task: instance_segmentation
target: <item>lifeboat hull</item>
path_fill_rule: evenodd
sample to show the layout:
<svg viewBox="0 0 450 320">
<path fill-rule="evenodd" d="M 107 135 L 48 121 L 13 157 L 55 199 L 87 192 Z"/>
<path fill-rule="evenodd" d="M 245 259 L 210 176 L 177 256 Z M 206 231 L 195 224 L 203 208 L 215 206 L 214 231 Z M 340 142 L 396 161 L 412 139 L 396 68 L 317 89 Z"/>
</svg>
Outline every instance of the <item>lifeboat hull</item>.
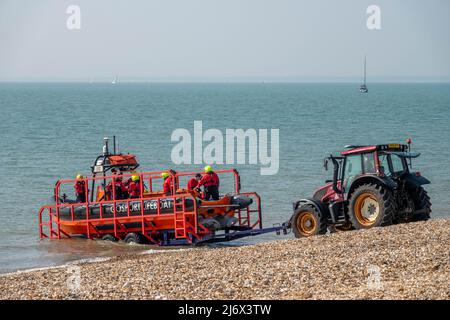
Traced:
<svg viewBox="0 0 450 320">
<path fill-rule="evenodd" d="M 145 226 L 151 225 L 153 230 L 160 231 L 171 230 L 175 229 L 173 198 L 159 199 L 159 215 L 158 212 L 158 200 L 150 199 L 141 201 L 125 200 L 115 204 L 109 203 L 89 205 L 87 210 L 85 205 L 72 205 L 59 208 L 59 223 L 62 231 L 69 235 L 86 235 L 88 232 L 94 234 L 103 234 L 114 233 L 114 218 L 118 223 L 118 227 L 117 232 L 121 232 L 121 228 L 129 232 L 142 230 L 142 224 L 144 220 Z M 208 221 L 209 229 L 219 230 L 230 225 L 230 221 L 234 221 L 235 210 L 240 209 L 244 209 L 252 203 L 252 199 L 246 196 L 240 195 L 227 195 L 216 201 L 208 201 L 197 199 L 185 199 L 185 210 L 188 214 L 187 218 L 192 225 Z M 195 221 L 194 201 L 197 201 L 197 211 L 198 221 Z M 142 215 L 141 207 L 142 203 L 144 206 L 144 215 Z M 217 220 L 212 222 L 211 218 Z M 87 211 L 89 215 L 87 220 Z"/>
</svg>

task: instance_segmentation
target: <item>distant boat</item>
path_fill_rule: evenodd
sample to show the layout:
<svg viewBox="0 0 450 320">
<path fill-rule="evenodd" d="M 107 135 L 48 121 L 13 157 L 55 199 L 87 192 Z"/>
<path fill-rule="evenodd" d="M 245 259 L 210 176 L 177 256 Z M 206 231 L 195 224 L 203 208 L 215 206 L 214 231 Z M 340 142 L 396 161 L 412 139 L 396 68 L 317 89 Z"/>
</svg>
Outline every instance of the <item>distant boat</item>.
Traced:
<svg viewBox="0 0 450 320">
<path fill-rule="evenodd" d="M 360 87 L 360 92 L 363 93 L 367 93 L 368 91 L 367 85 L 366 82 L 366 57 L 365 55 L 364 62 L 364 82 Z"/>
<path fill-rule="evenodd" d="M 113 85 L 118 83 L 118 76 L 116 75 L 111 83 L 112 85 L 113 83 Z"/>
</svg>

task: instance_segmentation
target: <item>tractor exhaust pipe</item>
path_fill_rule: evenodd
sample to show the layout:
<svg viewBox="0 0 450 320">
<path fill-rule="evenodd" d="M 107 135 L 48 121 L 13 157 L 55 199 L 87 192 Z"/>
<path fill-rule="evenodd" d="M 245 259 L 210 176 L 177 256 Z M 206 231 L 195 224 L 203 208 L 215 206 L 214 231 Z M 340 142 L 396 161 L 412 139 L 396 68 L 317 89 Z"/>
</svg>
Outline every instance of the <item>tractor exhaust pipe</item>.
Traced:
<svg viewBox="0 0 450 320">
<path fill-rule="evenodd" d="M 410 138 L 409 137 L 406 141 L 408 145 L 408 152 L 411 153 L 411 149 L 412 139 Z M 411 170 L 412 168 L 412 158 L 410 158 L 409 161 L 409 166 Z"/>
<path fill-rule="evenodd" d="M 332 184 L 333 191 L 337 193 L 337 194 L 341 194 L 343 192 L 338 188 L 337 184 L 339 171 L 339 164 L 337 160 L 331 155 L 330 156 L 331 161 L 332 159 L 333 165 L 333 186 Z"/>
</svg>

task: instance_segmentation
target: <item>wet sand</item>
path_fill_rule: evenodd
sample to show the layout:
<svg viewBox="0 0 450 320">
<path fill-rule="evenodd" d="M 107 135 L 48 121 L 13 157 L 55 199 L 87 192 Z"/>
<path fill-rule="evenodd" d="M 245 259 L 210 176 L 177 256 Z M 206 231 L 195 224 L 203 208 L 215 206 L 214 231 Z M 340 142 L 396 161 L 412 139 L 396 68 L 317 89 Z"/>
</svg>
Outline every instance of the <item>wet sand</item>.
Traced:
<svg viewBox="0 0 450 320">
<path fill-rule="evenodd" d="M 55 268 L 14 273 L 0 276 L 0 299 L 7 299 L 450 299 L 450 219 L 437 219 L 432 221 L 398 225 L 370 230 L 342 232 L 304 239 L 281 240 L 250 246 L 215 248 L 206 247 L 128 255 L 112 258 L 108 260 L 70 265 Z"/>
</svg>

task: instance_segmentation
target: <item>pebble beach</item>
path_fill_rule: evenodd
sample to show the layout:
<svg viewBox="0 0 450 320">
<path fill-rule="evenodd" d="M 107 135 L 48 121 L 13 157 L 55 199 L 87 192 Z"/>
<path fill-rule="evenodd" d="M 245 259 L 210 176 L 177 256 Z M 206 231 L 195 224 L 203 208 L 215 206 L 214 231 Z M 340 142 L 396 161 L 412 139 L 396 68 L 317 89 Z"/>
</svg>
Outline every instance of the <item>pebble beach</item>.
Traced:
<svg viewBox="0 0 450 320">
<path fill-rule="evenodd" d="M 411 223 L 367 230 L 340 232 L 310 238 L 274 241 L 250 246 L 212 248 L 206 247 L 159 251 L 155 250 L 141 254 L 126 255 L 100 261 L 86 262 L 39 270 L 17 272 L 0 276 L 0 299 L 443 299 L 450 300 L 450 219 L 436 219 L 425 222 Z"/>
</svg>

